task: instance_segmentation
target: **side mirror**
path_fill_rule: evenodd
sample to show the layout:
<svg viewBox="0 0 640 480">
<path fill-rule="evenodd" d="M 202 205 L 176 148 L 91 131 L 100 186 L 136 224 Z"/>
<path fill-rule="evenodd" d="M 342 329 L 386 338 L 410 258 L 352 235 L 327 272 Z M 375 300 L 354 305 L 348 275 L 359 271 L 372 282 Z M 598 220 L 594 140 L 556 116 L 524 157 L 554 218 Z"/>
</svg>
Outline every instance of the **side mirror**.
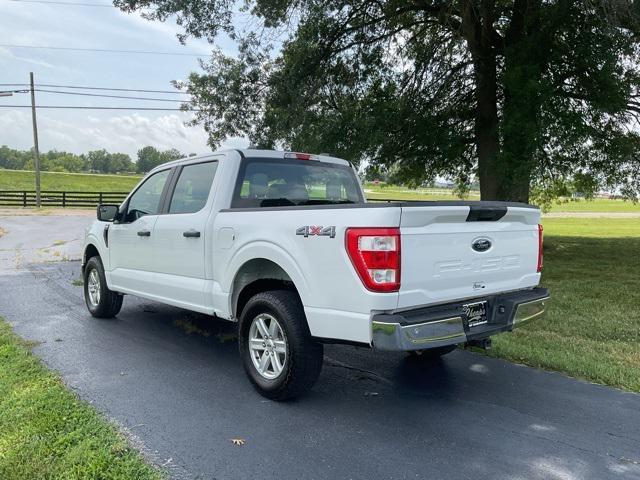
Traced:
<svg viewBox="0 0 640 480">
<path fill-rule="evenodd" d="M 111 204 L 100 204 L 97 208 L 97 219 L 101 221 L 108 222 L 113 222 L 117 215 L 119 210 L 119 205 Z"/>
</svg>

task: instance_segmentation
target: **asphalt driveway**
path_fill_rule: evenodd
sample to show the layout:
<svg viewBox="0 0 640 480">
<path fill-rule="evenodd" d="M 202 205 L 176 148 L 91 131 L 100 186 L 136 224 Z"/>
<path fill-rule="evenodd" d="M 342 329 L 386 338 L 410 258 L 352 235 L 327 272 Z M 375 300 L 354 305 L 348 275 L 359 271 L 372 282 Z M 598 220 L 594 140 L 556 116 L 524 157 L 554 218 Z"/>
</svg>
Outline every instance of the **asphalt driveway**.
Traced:
<svg viewBox="0 0 640 480">
<path fill-rule="evenodd" d="M 0 261 L 0 312 L 22 337 L 39 342 L 34 351 L 52 368 L 59 371 L 69 386 L 120 425 L 155 462 L 166 467 L 174 478 L 347 479 L 582 479 L 640 479 L 640 396 L 458 350 L 431 366 L 418 364 L 401 355 L 379 353 L 353 347 L 329 346 L 325 349 L 325 364 L 319 382 L 310 394 L 294 402 L 281 404 L 266 400 L 253 391 L 241 368 L 231 324 L 127 296 L 122 311 L 116 320 L 96 320 L 89 316 L 82 299 L 82 287 L 72 284 L 79 276 L 79 261 L 32 263 L 38 255 L 16 265 Z M 0 241 L 0 250 L 7 259 L 13 244 L 30 253 L 57 240 L 74 239 L 91 219 L 72 217 L 22 224 L 20 219 L 41 217 L 11 217 L 9 229 L 6 218 L 0 217 L 0 226 L 9 232 Z M 67 246 L 66 259 L 79 258 L 79 250 Z M 245 438 L 245 446 L 234 446 L 231 438 Z M 10 235 L 20 232 L 21 241 Z"/>
</svg>

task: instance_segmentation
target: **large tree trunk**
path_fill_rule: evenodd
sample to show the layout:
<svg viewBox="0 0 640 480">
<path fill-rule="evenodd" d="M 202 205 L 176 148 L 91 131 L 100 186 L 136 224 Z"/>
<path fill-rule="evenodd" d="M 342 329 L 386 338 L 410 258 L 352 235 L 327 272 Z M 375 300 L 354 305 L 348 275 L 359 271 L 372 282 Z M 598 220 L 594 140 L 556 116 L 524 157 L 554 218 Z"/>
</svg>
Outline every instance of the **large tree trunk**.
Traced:
<svg viewBox="0 0 640 480">
<path fill-rule="evenodd" d="M 476 62 L 475 68 L 476 86 L 476 101 L 475 124 L 474 130 L 478 160 L 478 174 L 480 183 L 481 199 L 486 200 L 497 200 L 500 190 L 500 180 L 497 168 L 497 161 L 500 150 L 500 145 L 498 129 L 498 120 L 496 90 L 495 58 L 489 57 Z"/>
<path fill-rule="evenodd" d="M 462 29 L 470 51 L 474 65 L 476 110 L 475 115 L 475 135 L 481 196 L 482 200 L 529 201 L 530 185 L 538 147 L 540 100 L 540 82 L 549 49 L 547 34 L 540 29 L 540 0 L 515 0 L 509 25 L 504 39 L 496 39 L 497 34 L 494 30 L 495 0 L 460 0 L 459 4 L 462 17 Z M 504 99 L 502 117 L 498 116 L 497 54 L 504 55 L 503 86 Z"/>
<path fill-rule="evenodd" d="M 512 89 L 505 85 L 505 94 L 502 121 L 503 143 L 498 162 L 502 170 L 498 187 L 497 198 L 503 200 L 529 202 L 530 184 L 535 161 L 539 128 L 538 120 L 539 106 L 539 99 L 531 87 L 521 85 Z M 531 82 L 537 77 L 533 76 L 528 77 Z M 521 68 L 516 77 L 521 77 Z M 507 68 L 505 74 L 510 73 Z M 527 92 L 523 90 L 531 89 Z"/>
<path fill-rule="evenodd" d="M 540 0 L 515 0 L 510 23 L 505 35 L 503 89 L 504 87 L 504 102 L 501 122 L 502 132 L 502 149 L 498 161 L 502 170 L 497 198 L 505 200 L 528 202 L 529 198 L 531 179 L 538 147 L 540 127 L 539 123 L 540 105 L 540 88 L 542 71 L 546 63 L 549 39 L 540 30 Z"/>
<path fill-rule="evenodd" d="M 496 66 L 496 54 L 492 46 L 493 36 L 494 9 L 495 5 L 493 0 L 481 0 L 479 8 L 474 0 L 460 0 L 460 10 L 462 14 L 462 30 L 470 50 L 473 62 L 475 81 L 475 101 L 476 101 L 474 134 L 478 160 L 478 172 L 482 200 L 498 200 L 500 181 L 497 161 L 500 150 L 500 141 L 498 127 Z"/>
</svg>

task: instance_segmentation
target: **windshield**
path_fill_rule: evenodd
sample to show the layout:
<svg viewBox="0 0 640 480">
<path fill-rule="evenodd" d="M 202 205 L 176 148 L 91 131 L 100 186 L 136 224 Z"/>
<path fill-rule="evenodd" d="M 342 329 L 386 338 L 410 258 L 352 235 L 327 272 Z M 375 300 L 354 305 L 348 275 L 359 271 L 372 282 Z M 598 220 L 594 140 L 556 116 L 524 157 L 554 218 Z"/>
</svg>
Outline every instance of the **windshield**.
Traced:
<svg viewBox="0 0 640 480">
<path fill-rule="evenodd" d="M 246 159 L 240 170 L 239 179 L 232 204 L 233 208 L 252 208 L 282 206 L 321 205 L 364 203 L 359 185 L 354 172 L 349 166 L 308 160 L 271 159 L 267 160 L 257 159 Z"/>
</svg>

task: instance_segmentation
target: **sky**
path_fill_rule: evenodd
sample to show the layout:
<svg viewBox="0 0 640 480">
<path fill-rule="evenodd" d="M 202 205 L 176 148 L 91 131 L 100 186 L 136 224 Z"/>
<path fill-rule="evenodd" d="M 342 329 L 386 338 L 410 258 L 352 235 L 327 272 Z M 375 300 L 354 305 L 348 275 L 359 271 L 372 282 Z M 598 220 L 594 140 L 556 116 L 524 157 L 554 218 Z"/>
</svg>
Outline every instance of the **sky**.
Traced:
<svg viewBox="0 0 640 480">
<path fill-rule="evenodd" d="M 118 9 L 0 0 L 0 44 L 84 48 L 176 52 L 207 56 L 213 47 L 202 40 L 190 40 L 183 47 L 175 37 L 180 28 L 173 22 L 149 22 L 137 14 L 125 14 Z M 29 83 L 29 72 L 34 72 L 35 84 L 44 84 L 161 90 L 174 90 L 169 81 L 185 79 L 191 71 L 199 71 L 198 57 L 36 49 L 0 46 L 0 84 Z M 78 153 L 104 148 L 111 152 L 126 152 L 135 160 L 137 151 L 145 145 L 152 145 L 160 149 L 175 148 L 184 153 L 205 153 L 209 151 L 206 134 L 201 127 L 188 127 L 183 124 L 193 116 L 186 112 L 157 112 L 126 110 L 119 111 L 39 109 L 37 113 L 40 151 L 53 149 Z M 30 95 L 21 93 L 8 97 L 0 97 L 0 144 L 19 149 L 30 149 L 33 144 L 30 108 L 8 108 L 1 105 L 30 105 Z M 36 92 L 36 105 L 120 106 L 177 108 L 180 103 L 103 98 Z M 87 91 L 82 92 L 180 99 L 185 96 L 146 93 Z M 223 146 L 242 147 L 248 145 L 245 139 L 231 138 Z M 223 38 L 217 45 L 228 53 L 234 53 L 234 46 Z M 0 86 L 0 91 L 23 87 Z M 105 0 L 91 0 L 91 3 L 110 4 Z"/>
</svg>

